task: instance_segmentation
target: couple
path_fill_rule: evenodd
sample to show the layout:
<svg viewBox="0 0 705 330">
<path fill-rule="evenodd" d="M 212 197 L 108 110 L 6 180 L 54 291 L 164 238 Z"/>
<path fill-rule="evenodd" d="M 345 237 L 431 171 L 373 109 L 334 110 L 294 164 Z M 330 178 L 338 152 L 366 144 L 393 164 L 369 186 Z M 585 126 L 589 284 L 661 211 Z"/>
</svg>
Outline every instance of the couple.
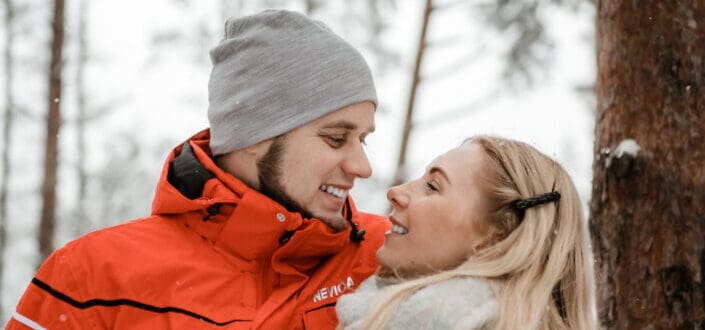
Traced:
<svg viewBox="0 0 705 330">
<path fill-rule="evenodd" d="M 377 98 L 370 70 L 360 54 L 323 24 L 296 13 L 272 10 L 226 22 L 224 39 L 210 53 L 213 64 L 209 85 L 209 129 L 195 135 L 170 153 L 156 189 L 151 216 L 91 233 L 55 251 L 41 266 L 17 306 L 8 329 L 90 329 L 376 329 L 494 329 L 594 329 L 591 258 L 580 203 L 570 178 L 557 163 L 524 143 L 493 137 L 475 136 L 434 160 L 421 178 L 390 189 L 387 196 L 394 209 L 389 218 L 358 212 L 348 193 L 357 178 L 368 178 L 372 172 L 363 147 L 366 136 L 373 132 Z"/>
</svg>

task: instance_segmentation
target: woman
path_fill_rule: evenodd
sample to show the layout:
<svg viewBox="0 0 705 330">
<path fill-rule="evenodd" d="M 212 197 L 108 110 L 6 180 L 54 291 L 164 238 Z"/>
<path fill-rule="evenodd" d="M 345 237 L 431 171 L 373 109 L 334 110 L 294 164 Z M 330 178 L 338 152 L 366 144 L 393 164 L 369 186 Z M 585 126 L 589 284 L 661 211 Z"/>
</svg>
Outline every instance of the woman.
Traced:
<svg viewBox="0 0 705 330">
<path fill-rule="evenodd" d="M 390 189 L 387 195 L 394 209 L 390 217 L 393 225 L 377 255 L 380 268 L 376 275 L 361 284 L 357 291 L 341 298 L 336 306 L 342 329 L 594 329 L 593 273 L 587 228 L 578 195 L 568 174 L 554 161 L 527 144 L 495 137 L 478 136 L 466 140 L 462 145 L 435 159 L 421 178 Z"/>
</svg>

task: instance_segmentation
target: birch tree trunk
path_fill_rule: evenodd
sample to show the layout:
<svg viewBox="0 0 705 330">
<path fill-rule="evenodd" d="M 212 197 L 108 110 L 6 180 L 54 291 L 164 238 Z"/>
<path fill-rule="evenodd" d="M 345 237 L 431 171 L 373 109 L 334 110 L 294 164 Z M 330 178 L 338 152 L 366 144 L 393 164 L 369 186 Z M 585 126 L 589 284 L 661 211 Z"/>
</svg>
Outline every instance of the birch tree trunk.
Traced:
<svg viewBox="0 0 705 330">
<path fill-rule="evenodd" d="M 590 207 L 590 226 L 596 257 L 598 316 L 603 326 L 609 329 L 703 329 L 705 325 L 705 26 L 705 0 L 661 1 L 602 0 L 597 2 L 597 42 L 598 76 L 596 87 L 597 103 L 593 189 Z"/>
</svg>

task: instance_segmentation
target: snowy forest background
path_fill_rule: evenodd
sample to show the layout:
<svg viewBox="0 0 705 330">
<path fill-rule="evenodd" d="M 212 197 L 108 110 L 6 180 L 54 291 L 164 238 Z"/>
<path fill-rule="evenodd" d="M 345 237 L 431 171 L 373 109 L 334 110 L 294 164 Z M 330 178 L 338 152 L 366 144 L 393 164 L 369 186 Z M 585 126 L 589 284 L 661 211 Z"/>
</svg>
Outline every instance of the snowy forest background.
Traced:
<svg viewBox="0 0 705 330">
<path fill-rule="evenodd" d="M 267 8 L 284 8 L 304 12 L 324 22 L 359 49 L 373 68 L 380 102 L 376 118 L 377 131 L 368 139 L 368 155 L 374 170 L 372 179 L 358 181 L 352 193 L 362 211 L 387 213 L 386 189 L 396 177 L 403 129 L 410 103 L 413 107 L 413 125 L 401 174 L 405 178 L 416 177 L 430 160 L 473 134 L 495 134 L 529 142 L 558 160 L 574 178 L 586 208 L 590 195 L 595 100 L 592 91 L 596 73 L 594 41 L 595 8 L 592 1 L 568 0 L 435 0 L 428 16 L 424 15 L 428 0 L 268 0 L 163 0 L 141 1 L 74 0 L 65 2 L 62 97 L 53 101 L 60 104 L 61 124 L 58 136 L 58 162 L 55 247 L 87 232 L 149 214 L 154 186 L 169 150 L 207 125 L 207 82 L 211 67 L 207 51 L 221 39 L 224 18 L 255 13 Z M 2 116 L 1 153 L 8 153 L 9 163 L 3 165 L 4 202 L 0 204 L 6 238 L 2 251 L 2 323 L 6 321 L 41 260 L 37 238 L 41 214 L 49 72 L 54 1 L 3 0 L 0 35 L 2 54 L 0 102 L 3 114 L 12 109 L 12 116 Z M 418 50 L 424 17 L 429 19 L 423 50 Z M 418 80 L 413 79 L 418 57 L 421 53 Z"/>
</svg>

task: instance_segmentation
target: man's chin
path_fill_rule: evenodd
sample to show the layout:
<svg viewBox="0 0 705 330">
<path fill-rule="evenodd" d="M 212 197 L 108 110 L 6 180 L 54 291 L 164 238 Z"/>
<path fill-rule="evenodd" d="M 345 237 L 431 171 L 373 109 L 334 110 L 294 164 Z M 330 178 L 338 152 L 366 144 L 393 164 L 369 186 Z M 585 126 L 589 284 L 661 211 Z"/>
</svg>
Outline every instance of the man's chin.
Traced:
<svg viewBox="0 0 705 330">
<path fill-rule="evenodd" d="M 322 216 L 314 216 L 318 219 L 319 219 L 326 224 L 335 232 L 339 232 L 345 230 L 349 225 L 345 219 L 341 216 L 340 215 L 332 216 L 320 215 Z"/>
</svg>

